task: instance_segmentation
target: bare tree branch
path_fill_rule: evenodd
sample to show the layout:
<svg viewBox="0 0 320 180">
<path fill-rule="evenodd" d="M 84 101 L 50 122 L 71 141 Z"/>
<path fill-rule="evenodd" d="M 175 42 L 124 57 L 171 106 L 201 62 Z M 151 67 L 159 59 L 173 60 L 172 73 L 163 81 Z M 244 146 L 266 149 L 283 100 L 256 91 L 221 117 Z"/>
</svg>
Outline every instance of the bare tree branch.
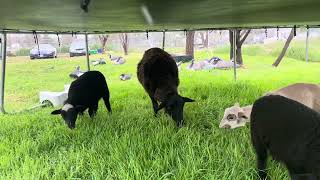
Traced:
<svg viewBox="0 0 320 180">
<path fill-rule="evenodd" d="M 292 28 L 292 29 L 284 46 L 279 56 L 276 61 L 272 64 L 272 66 L 277 67 L 280 63 L 284 56 L 290 44 L 290 43 L 292 40 L 294 36 L 294 28 Z"/>
<path fill-rule="evenodd" d="M 244 35 L 241 39 L 239 43 L 242 45 L 248 36 L 251 31 L 251 29 L 250 29 L 246 31 Z"/>
<path fill-rule="evenodd" d="M 245 35 L 246 31 L 247 30 L 240 30 L 240 36 L 241 38 Z"/>
</svg>

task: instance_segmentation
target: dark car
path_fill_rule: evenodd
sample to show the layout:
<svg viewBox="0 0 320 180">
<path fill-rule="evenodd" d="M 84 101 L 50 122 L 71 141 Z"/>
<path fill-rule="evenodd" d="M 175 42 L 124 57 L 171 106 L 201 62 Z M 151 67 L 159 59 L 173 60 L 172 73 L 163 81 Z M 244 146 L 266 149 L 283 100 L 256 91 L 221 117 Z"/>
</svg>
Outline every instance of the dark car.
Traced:
<svg viewBox="0 0 320 180">
<path fill-rule="evenodd" d="M 47 58 L 56 58 L 57 56 L 57 52 L 56 48 L 49 44 L 39 44 L 39 49 L 38 46 L 36 46 L 32 49 L 30 51 L 30 59 L 34 59 Z"/>
<path fill-rule="evenodd" d="M 72 42 L 70 47 L 69 49 L 70 57 L 77 56 L 82 56 L 86 55 L 86 45 L 85 41 L 77 40 L 76 40 Z"/>
</svg>

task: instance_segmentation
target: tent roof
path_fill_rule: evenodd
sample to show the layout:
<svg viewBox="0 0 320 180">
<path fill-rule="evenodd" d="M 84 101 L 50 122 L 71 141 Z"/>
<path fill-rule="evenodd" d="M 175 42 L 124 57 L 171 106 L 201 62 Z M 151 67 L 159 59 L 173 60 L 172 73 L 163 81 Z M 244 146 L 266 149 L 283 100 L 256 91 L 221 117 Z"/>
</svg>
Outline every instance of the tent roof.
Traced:
<svg viewBox="0 0 320 180">
<path fill-rule="evenodd" d="M 316 25 L 320 24 L 320 0 L 91 0 L 89 7 L 89 12 L 85 13 L 80 7 L 80 0 L 5 0 L 0 2 L 0 29 L 19 30 L 56 31 L 60 32 L 64 31 L 97 32 L 141 31 L 150 30 L 159 30 L 217 28 L 223 28 L 261 26 L 304 25 Z M 154 21 L 154 25 L 149 25 L 146 21 L 141 9 L 143 4 L 147 7 Z"/>
</svg>

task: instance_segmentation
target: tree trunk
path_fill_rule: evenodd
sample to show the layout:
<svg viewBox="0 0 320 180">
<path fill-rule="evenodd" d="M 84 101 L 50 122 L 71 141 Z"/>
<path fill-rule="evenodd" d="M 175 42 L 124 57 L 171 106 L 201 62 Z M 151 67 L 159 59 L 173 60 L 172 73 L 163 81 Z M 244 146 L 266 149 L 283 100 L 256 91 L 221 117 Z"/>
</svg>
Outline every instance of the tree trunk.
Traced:
<svg viewBox="0 0 320 180">
<path fill-rule="evenodd" d="M 236 58 L 236 63 L 240 65 L 243 65 L 242 50 L 241 46 L 239 47 L 238 45 L 236 49 L 236 55 L 237 53 Z"/>
<path fill-rule="evenodd" d="M 129 42 L 128 41 L 128 37 L 127 33 L 123 33 L 119 34 L 119 39 L 120 37 L 121 44 L 123 48 L 125 56 L 126 55 L 128 55 L 128 48 Z"/>
<path fill-rule="evenodd" d="M 202 44 L 204 48 L 208 48 L 208 42 L 209 34 L 207 30 L 204 34 L 204 32 L 200 32 L 200 36 Z"/>
<path fill-rule="evenodd" d="M 194 36 L 195 32 L 193 31 L 187 31 L 186 38 L 186 55 L 192 55 L 190 56 L 194 57 Z"/>
<path fill-rule="evenodd" d="M 236 61 L 239 65 L 243 65 L 242 50 L 242 46 L 248 36 L 251 31 L 250 29 L 248 30 L 236 30 Z M 231 30 L 229 30 L 229 34 L 230 50 L 230 59 L 233 59 L 233 31 Z"/>
<path fill-rule="evenodd" d="M 109 35 L 100 35 L 98 36 L 101 44 L 102 50 L 103 48 L 103 53 L 107 50 L 106 47 L 107 41 L 109 37 Z"/>
<path fill-rule="evenodd" d="M 290 43 L 292 40 L 294 36 L 294 28 L 292 28 L 292 29 L 284 46 L 279 56 L 276 60 L 272 65 L 272 66 L 277 67 L 280 63 L 284 56 L 290 44 Z"/>
</svg>

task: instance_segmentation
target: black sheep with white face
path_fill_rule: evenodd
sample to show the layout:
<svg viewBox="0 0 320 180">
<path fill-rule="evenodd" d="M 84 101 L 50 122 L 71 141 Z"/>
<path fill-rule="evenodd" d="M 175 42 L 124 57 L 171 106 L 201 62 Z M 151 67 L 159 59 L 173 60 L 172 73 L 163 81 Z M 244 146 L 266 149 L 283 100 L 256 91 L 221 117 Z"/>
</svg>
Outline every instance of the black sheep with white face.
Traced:
<svg viewBox="0 0 320 180">
<path fill-rule="evenodd" d="M 78 114 L 82 114 L 86 109 L 90 109 L 88 111 L 90 117 L 93 118 L 97 111 L 98 107 L 98 103 L 101 98 L 103 98 L 105 105 L 109 112 L 111 112 L 111 106 L 109 100 L 110 95 L 107 84 L 105 78 L 101 72 L 95 71 L 88 71 L 71 83 L 68 94 L 68 97 L 64 104 L 64 106 L 60 109 L 53 111 L 51 114 L 55 115 L 60 114 L 65 121 L 69 128 L 75 128 L 75 124 Z"/>
<path fill-rule="evenodd" d="M 177 90 L 179 83 L 178 72 L 178 68 L 176 63 L 172 57 L 168 53 L 163 50 L 159 48 L 152 48 L 144 52 L 143 58 L 139 63 L 137 69 L 137 73 L 138 79 L 148 94 L 152 102 L 153 107 L 155 116 L 160 109 L 165 108 L 165 112 L 171 116 L 176 122 L 180 128 L 183 124 L 183 110 L 185 102 L 193 102 L 194 100 L 179 95 Z M 160 105 L 157 103 L 160 102 Z"/>
</svg>

